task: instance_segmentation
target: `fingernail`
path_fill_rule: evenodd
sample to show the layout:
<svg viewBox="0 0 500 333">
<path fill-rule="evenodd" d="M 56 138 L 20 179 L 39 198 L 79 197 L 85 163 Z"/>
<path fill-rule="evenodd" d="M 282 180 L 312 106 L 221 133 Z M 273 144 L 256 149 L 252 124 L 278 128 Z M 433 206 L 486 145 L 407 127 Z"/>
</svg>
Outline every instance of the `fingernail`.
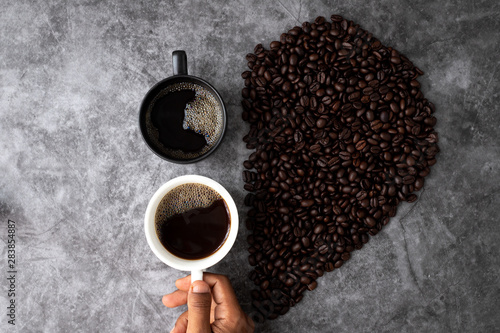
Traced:
<svg viewBox="0 0 500 333">
<path fill-rule="evenodd" d="M 192 292 L 195 293 L 209 293 L 210 291 L 208 284 L 202 281 L 195 281 L 192 285 Z"/>
</svg>

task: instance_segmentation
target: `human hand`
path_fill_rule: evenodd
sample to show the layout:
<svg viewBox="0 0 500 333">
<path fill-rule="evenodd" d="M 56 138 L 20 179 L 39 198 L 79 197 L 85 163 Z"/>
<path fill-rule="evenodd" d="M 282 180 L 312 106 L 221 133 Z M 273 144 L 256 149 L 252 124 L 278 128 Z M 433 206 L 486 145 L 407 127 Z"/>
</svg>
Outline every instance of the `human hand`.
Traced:
<svg viewBox="0 0 500 333">
<path fill-rule="evenodd" d="M 162 301 L 165 306 L 172 308 L 187 304 L 188 310 L 179 316 L 171 333 L 250 333 L 254 332 L 254 324 L 251 318 L 242 311 L 230 282 L 227 276 L 208 273 L 203 273 L 204 281 L 195 281 L 192 285 L 190 282 L 191 277 L 187 276 L 176 281 L 175 285 L 179 289 L 172 293 L 164 296 Z"/>
</svg>

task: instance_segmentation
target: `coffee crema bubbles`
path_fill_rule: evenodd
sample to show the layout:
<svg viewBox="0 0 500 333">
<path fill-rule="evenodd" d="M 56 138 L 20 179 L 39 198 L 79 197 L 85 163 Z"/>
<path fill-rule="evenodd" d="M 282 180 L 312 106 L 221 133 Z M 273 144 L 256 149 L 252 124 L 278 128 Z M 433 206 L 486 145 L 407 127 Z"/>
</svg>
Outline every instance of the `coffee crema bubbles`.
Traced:
<svg viewBox="0 0 500 333">
<path fill-rule="evenodd" d="M 249 70 L 241 73 L 246 85 L 242 91 L 243 120 L 250 124 L 250 130 L 243 138 L 247 148 L 253 151 L 244 162 L 244 187 L 248 192 L 244 202 L 249 208 L 245 225 L 253 232 L 248 236 L 248 260 L 253 269 L 248 276 L 258 288 L 251 292 L 255 310 L 254 320 L 274 319 L 302 300 L 305 290 L 314 290 L 317 286 L 317 279 L 324 274 L 342 266 L 356 249 L 360 249 L 396 215 L 398 204 L 403 201 L 414 202 L 417 198 L 416 192 L 423 188 L 425 178 L 436 161 L 438 135 L 435 131 L 434 105 L 424 97 L 417 78 L 424 73 L 396 49 L 387 47 L 357 24 L 334 14 L 328 22 L 323 16 L 295 27 L 280 36 L 280 40 L 271 42 L 268 50 L 259 43 L 247 58 Z"/>
<path fill-rule="evenodd" d="M 156 95 L 148 107 L 145 120 L 147 132 L 153 143 L 160 151 L 173 158 L 184 160 L 196 158 L 211 150 L 221 138 L 224 125 L 223 110 L 217 98 L 206 88 L 194 83 L 186 82 L 182 82 L 169 85 Z"/>
</svg>

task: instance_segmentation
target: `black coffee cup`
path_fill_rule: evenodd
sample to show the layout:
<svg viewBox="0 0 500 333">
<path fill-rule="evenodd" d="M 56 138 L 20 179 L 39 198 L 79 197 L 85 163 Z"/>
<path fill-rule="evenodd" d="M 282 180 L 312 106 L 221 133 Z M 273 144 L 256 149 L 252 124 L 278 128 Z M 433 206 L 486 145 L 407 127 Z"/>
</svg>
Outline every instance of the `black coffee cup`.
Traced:
<svg viewBox="0 0 500 333">
<path fill-rule="evenodd" d="M 172 52 L 173 70 L 173 75 L 159 82 L 151 88 L 142 101 L 139 116 L 139 124 L 142 135 L 148 147 L 158 156 L 168 161 L 176 163 L 193 163 L 205 158 L 215 151 L 221 142 L 225 132 L 227 120 L 226 110 L 223 100 L 215 88 L 205 80 L 188 74 L 186 53 L 180 50 Z"/>
</svg>

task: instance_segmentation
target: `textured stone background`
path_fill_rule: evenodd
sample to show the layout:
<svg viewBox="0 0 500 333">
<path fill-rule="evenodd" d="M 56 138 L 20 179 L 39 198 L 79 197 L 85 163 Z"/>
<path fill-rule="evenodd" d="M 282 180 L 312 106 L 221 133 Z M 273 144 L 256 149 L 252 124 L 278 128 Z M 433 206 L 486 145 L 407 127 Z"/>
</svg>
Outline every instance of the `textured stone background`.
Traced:
<svg viewBox="0 0 500 333">
<path fill-rule="evenodd" d="M 436 105 L 441 151 L 417 203 L 403 205 L 387 227 L 340 269 L 320 277 L 318 288 L 281 318 L 258 326 L 258 332 L 500 332 L 499 231 L 500 132 L 499 81 L 500 26 L 498 1 L 307 1 L 303 0 L 270 2 L 261 0 L 229 1 L 30 1 L 2 1 L 0 16 L 0 183 L 1 256 L 0 331 L 37 332 L 168 332 L 183 309 L 169 310 L 161 304 L 161 295 L 174 290 L 174 281 L 185 274 L 166 267 L 151 253 L 143 234 L 143 215 L 149 198 L 161 184 L 178 175 L 193 173 L 208 176 L 222 183 L 234 197 L 243 217 L 242 163 L 248 153 L 241 139 L 247 128 L 240 117 L 241 72 L 246 69 L 245 55 L 258 43 L 268 44 L 289 28 L 320 15 L 340 14 L 360 24 L 384 43 L 401 51 L 426 73 L 420 80 L 426 97 Z M 159 159 L 143 144 L 138 127 L 138 105 L 152 84 L 171 74 L 171 52 L 176 49 L 187 50 L 190 73 L 208 79 L 220 92 L 228 105 L 229 121 L 227 136 L 218 151 L 202 162 L 188 166 L 174 165 Z M 246 245 L 247 231 L 242 227 L 233 251 L 211 271 L 229 275 L 245 310 L 251 312 Z M 7 324 L 6 242 L 8 218 L 17 221 L 17 319 L 15 329 Z"/>
</svg>

